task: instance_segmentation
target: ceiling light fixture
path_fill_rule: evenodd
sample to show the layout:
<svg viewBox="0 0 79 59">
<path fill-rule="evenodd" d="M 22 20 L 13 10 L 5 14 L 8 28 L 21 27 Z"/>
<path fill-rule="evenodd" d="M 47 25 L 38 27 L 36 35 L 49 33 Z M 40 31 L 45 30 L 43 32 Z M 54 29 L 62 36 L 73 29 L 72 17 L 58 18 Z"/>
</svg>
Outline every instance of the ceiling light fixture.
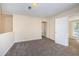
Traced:
<svg viewBox="0 0 79 59">
<path fill-rule="evenodd" d="M 32 3 L 32 7 L 37 7 L 38 5 L 38 3 Z"/>
<path fill-rule="evenodd" d="M 32 8 L 36 8 L 38 5 L 38 3 L 32 3 L 32 5 L 27 7 L 29 8 L 27 9 L 31 10 Z"/>
</svg>

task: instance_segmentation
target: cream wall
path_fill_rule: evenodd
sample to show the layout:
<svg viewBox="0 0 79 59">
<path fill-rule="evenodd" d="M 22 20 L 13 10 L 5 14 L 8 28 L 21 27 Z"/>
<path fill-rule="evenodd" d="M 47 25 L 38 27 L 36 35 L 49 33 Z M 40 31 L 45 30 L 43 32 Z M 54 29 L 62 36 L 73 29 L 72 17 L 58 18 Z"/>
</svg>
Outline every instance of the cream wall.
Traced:
<svg viewBox="0 0 79 59">
<path fill-rule="evenodd" d="M 44 18 L 34 17 L 27 16 L 21 15 L 13 15 L 13 31 L 15 34 L 15 42 L 27 41 L 32 40 L 41 39 L 42 31 L 42 30 L 41 27 L 42 29 L 42 24 L 41 23 Z"/>
<path fill-rule="evenodd" d="M 55 40 L 55 18 L 53 16 L 50 20 L 50 39 L 51 39 Z"/>
<path fill-rule="evenodd" d="M 71 9 L 63 12 L 55 15 L 55 18 L 68 17 L 68 20 L 67 18 L 69 25 L 68 23 L 68 28 L 69 32 L 68 30 L 69 35 L 68 33 L 70 39 L 71 37 L 72 39 L 72 32 L 71 23 L 70 25 L 71 21 L 78 19 L 79 19 L 79 6 L 76 7 Z"/>
<path fill-rule="evenodd" d="M 53 40 L 55 40 L 55 21 L 54 17 L 50 17 L 46 18 L 47 20 L 47 38 L 49 38 Z"/>
</svg>

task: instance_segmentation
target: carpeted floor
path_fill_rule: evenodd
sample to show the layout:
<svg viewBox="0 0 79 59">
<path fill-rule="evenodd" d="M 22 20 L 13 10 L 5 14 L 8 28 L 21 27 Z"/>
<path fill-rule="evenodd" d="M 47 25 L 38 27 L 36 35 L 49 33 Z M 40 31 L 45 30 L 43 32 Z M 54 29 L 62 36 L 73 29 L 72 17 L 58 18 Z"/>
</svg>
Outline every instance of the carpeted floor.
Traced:
<svg viewBox="0 0 79 59">
<path fill-rule="evenodd" d="M 76 51 L 77 50 L 71 49 L 73 48 L 63 46 L 55 43 L 54 42 L 53 40 L 43 38 L 43 39 L 31 41 L 23 42 L 19 43 L 15 43 L 11 49 L 7 52 L 6 56 L 74 56 L 78 55 Z"/>
</svg>

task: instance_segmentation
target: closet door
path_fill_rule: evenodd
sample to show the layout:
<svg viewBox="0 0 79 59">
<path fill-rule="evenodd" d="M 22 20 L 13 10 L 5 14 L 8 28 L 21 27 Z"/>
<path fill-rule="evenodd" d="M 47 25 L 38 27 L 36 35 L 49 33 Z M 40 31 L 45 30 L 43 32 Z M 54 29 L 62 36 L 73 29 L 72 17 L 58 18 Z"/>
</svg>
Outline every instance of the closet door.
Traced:
<svg viewBox="0 0 79 59">
<path fill-rule="evenodd" d="M 68 18 L 67 17 L 63 17 L 61 18 L 56 18 L 55 23 L 55 42 L 62 45 L 67 46 L 68 46 Z"/>
</svg>

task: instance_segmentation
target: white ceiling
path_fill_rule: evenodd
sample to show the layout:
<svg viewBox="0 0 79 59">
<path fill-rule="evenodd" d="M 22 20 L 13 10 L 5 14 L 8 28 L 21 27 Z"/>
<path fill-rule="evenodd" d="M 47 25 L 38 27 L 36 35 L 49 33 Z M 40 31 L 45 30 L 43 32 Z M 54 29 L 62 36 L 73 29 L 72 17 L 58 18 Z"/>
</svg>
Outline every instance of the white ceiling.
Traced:
<svg viewBox="0 0 79 59">
<path fill-rule="evenodd" d="M 30 3 L 5 3 L 3 4 L 2 5 L 2 9 L 6 12 L 4 13 L 13 14 L 20 14 L 33 16 L 46 17 L 54 15 L 63 11 L 65 11 L 74 7 L 79 4 L 69 3 L 39 3 L 37 7 L 36 8 L 32 8 L 31 10 L 28 9 L 28 5 L 29 6 L 33 5 Z"/>
</svg>

